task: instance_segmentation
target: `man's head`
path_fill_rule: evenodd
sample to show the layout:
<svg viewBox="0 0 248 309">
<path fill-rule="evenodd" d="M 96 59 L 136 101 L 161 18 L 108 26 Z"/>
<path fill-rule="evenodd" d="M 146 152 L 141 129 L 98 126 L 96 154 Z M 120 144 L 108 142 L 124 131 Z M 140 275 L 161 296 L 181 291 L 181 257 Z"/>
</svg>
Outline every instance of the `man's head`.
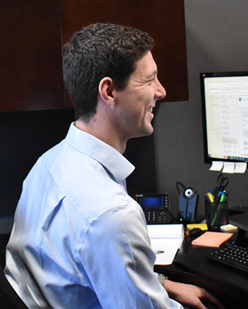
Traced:
<svg viewBox="0 0 248 309">
<path fill-rule="evenodd" d="M 137 61 L 141 59 L 145 54 L 153 48 L 154 42 L 152 38 L 146 33 L 140 30 L 134 28 L 111 24 L 103 24 L 99 23 L 88 26 L 77 32 L 72 36 L 71 41 L 64 46 L 64 56 L 63 61 L 64 79 L 75 108 L 75 114 L 76 120 L 80 119 L 87 123 L 93 117 L 96 111 L 98 92 L 98 87 L 101 80 L 105 77 L 110 77 L 117 89 L 121 90 L 125 89 L 131 75 L 135 70 Z"/>
</svg>

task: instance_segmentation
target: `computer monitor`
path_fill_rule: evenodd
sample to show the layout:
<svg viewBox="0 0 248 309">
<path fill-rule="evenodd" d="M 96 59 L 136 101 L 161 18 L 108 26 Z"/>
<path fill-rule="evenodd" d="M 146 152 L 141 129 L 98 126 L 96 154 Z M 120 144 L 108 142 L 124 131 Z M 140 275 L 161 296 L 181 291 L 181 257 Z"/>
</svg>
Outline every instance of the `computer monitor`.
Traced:
<svg viewBox="0 0 248 309">
<path fill-rule="evenodd" d="M 205 162 L 210 163 L 214 161 L 248 162 L 248 71 L 244 72 L 230 72 L 200 73 L 202 104 L 203 125 Z"/>
</svg>

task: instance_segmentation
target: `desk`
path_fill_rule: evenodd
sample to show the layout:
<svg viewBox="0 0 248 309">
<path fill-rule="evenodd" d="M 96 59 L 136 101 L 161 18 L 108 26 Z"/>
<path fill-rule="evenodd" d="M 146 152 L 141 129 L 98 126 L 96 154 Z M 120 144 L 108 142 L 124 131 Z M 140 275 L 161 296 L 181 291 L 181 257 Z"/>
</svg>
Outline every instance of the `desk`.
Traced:
<svg viewBox="0 0 248 309">
<path fill-rule="evenodd" d="M 203 287 L 221 300 L 227 309 L 248 309 L 248 275 L 236 270 L 212 262 L 205 258 L 205 256 L 216 248 L 196 247 L 192 248 L 191 241 L 197 237 L 190 236 L 185 238 L 181 247 L 176 256 L 172 265 L 166 266 L 155 265 L 155 272 L 166 274 L 171 280 L 181 282 L 193 284 Z"/>
</svg>

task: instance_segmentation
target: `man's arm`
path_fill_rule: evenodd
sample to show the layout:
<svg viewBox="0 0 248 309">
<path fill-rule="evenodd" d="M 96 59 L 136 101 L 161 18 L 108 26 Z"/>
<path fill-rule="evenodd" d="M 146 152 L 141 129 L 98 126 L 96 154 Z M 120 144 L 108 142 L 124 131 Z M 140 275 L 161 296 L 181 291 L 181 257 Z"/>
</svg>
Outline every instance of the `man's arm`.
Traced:
<svg viewBox="0 0 248 309">
<path fill-rule="evenodd" d="M 80 259 L 90 281 L 91 286 L 103 308 L 118 308 L 121 304 L 121 308 L 134 308 L 167 309 L 171 308 L 171 302 L 167 293 L 158 281 L 157 276 L 153 271 L 155 256 L 150 246 L 150 242 L 145 222 L 142 215 L 142 211 L 138 205 L 133 205 L 117 207 L 109 210 L 96 219 L 88 231 L 79 251 Z M 180 304 L 176 305 L 172 308 L 181 308 Z"/>
</svg>

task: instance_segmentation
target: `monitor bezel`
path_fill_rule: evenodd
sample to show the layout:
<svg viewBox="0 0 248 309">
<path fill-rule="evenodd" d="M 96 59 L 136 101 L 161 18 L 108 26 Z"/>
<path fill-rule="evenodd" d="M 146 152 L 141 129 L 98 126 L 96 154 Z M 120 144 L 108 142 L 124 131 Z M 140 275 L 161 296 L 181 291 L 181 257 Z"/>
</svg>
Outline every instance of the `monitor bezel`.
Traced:
<svg viewBox="0 0 248 309">
<path fill-rule="evenodd" d="M 204 79 L 210 77 L 224 77 L 243 76 L 247 76 L 248 78 L 248 71 L 233 71 L 227 72 L 221 71 L 223 72 L 201 72 L 200 75 L 200 81 L 201 101 L 202 114 L 203 134 L 204 158 L 204 162 L 206 163 L 210 163 L 210 165 L 213 161 L 234 162 L 248 162 L 248 157 L 247 160 L 240 160 L 223 158 L 209 157 L 208 154 L 207 133 L 206 111 L 205 91 L 204 84 Z"/>
</svg>

